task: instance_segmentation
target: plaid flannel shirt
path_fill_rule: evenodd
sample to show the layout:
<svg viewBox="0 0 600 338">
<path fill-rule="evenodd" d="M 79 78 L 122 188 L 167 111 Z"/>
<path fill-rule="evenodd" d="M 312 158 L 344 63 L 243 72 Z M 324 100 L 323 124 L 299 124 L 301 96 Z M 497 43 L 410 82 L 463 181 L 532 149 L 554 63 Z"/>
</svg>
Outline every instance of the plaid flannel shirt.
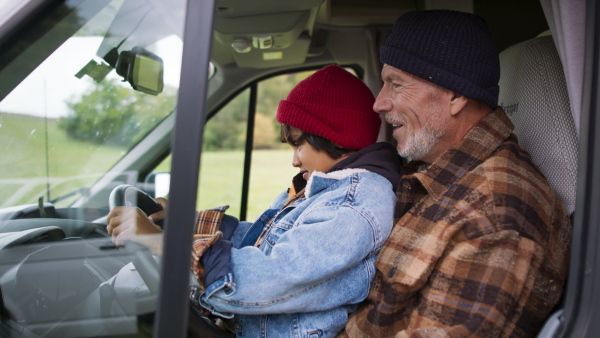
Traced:
<svg viewBox="0 0 600 338">
<path fill-rule="evenodd" d="M 571 234 L 571 224 L 561 201 L 532 161 L 529 154 L 518 146 L 516 137 L 512 133 L 513 125 L 499 107 L 469 131 L 458 147 L 450 150 L 424 170 L 403 176 L 397 192 L 396 224 L 376 261 L 377 273 L 368 298 L 351 317 L 341 336 L 360 337 L 526 337 L 535 335 L 560 298 L 566 276 Z"/>
</svg>

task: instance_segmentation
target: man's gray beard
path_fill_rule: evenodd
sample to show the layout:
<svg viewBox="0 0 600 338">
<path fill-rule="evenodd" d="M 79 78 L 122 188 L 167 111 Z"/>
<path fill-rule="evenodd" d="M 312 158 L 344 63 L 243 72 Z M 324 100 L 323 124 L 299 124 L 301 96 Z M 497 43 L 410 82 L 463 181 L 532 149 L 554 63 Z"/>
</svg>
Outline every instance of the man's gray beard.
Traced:
<svg viewBox="0 0 600 338">
<path fill-rule="evenodd" d="M 406 144 L 402 150 L 398 150 L 398 154 L 409 162 L 416 160 L 420 160 L 428 154 L 433 148 L 441 137 L 445 134 L 446 130 L 445 125 L 438 125 L 436 129 L 430 124 L 428 123 L 416 132 L 414 136 L 407 139 Z"/>
</svg>

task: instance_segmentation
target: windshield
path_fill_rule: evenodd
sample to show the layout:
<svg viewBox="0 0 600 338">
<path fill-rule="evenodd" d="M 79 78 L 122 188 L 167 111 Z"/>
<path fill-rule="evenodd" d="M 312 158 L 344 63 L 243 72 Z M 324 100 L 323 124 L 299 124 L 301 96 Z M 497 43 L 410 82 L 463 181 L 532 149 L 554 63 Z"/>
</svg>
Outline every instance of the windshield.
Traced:
<svg viewBox="0 0 600 338">
<path fill-rule="evenodd" d="M 167 151 L 170 137 L 168 130 L 176 108 L 183 44 L 182 37 L 186 0 L 67 0 L 36 2 L 36 6 L 18 12 L 18 25 L 0 28 L 0 337 L 52 337 L 151 336 L 157 301 L 160 269 L 158 256 L 153 256 L 146 246 L 131 242 L 115 247 L 107 231 L 106 218 L 109 207 L 109 194 L 114 186 L 105 186 L 102 194 L 94 193 L 107 177 L 130 173 L 131 167 L 122 168 L 132 155 L 144 158 L 152 147 L 140 148 L 159 133 Z M 85 204 L 94 195 L 98 202 Z"/>
<path fill-rule="evenodd" d="M 39 202 L 40 198 L 60 206 L 67 206 L 86 193 L 87 189 L 110 169 L 139 141 L 174 111 L 179 80 L 182 44 L 181 40 L 183 1 L 156 1 L 126 0 L 94 1 L 67 1 L 19 36 L 20 40 L 9 44 L 10 51 L 3 51 L 0 67 L 0 195 L 0 208 Z M 127 82 L 127 60 L 133 65 L 133 61 L 124 57 L 136 50 L 143 50 L 144 61 L 162 60 L 162 90 L 157 94 L 134 89 L 133 80 Z M 122 74 L 117 73 L 117 64 L 121 64 Z"/>
</svg>

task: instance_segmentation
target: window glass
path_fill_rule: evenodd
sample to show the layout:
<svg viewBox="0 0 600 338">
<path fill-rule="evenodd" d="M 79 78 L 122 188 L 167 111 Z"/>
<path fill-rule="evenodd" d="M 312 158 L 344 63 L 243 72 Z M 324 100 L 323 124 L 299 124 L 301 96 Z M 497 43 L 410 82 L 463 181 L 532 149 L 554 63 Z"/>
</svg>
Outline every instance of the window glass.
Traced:
<svg viewBox="0 0 600 338">
<path fill-rule="evenodd" d="M 197 204 L 199 210 L 224 205 L 231 206 L 226 213 L 238 217 L 240 212 L 243 173 L 244 153 L 246 141 L 246 132 L 248 117 L 248 110 L 250 89 L 246 89 L 226 105 L 206 123 L 204 134 Z"/>
<path fill-rule="evenodd" d="M 184 0 L 67 0 L 53 2 L 37 13 L 36 21 L 18 23 L 18 33 L 2 40 L 0 56 L 0 291 L 1 337 L 99 337 L 152 336 L 160 279 L 159 257 L 161 237 L 155 236 L 143 244 L 128 242 L 114 247 L 107 231 L 106 216 L 109 210 L 109 194 L 116 184 L 114 178 L 131 174 L 133 183 L 137 182 L 138 174 L 131 157 L 143 158 L 150 151 L 136 146 L 152 141 L 156 127 L 174 111 L 181 70 L 183 20 L 186 8 Z M 136 51 L 161 61 L 164 69 L 153 63 L 154 73 L 144 72 L 147 63 L 138 64 L 145 76 L 163 74 L 163 78 L 144 78 L 157 85 L 147 92 L 135 90 L 135 80 L 129 70 L 135 68 Z M 32 9 L 41 2 L 31 2 Z"/>
<path fill-rule="evenodd" d="M 250 89 L 246 89 L 234 98 L 206 123 L 203 138 L 203 150 L 200 166 L 199 181 L 197 201 L 197 209 L 201 210 L 223 205 L 229 205 L 228 214 L 238 217 L 240 213 L 243 173 L 244 156 Z M 161 162 L 152 172 L 170 172 L 171 154 Z"/>
</svg>

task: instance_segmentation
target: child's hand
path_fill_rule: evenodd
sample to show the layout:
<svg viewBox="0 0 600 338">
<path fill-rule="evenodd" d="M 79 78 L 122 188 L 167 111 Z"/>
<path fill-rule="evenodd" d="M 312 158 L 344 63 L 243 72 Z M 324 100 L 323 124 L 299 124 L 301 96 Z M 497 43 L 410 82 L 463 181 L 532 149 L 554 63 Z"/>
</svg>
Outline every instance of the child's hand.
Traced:
<svg viewBox="0 0 600 338">
<path fill-rule="evenodd" d="M 107 232 L 112 236 L 112 240 L 117 246 L 121 246 L 126 240 L 135 240 L 136 236 L 139 235 L 158 234 L 163 233 L 162 229 L 158 226 L 140 209 L 136 207 L 114 207 L 107 216 Z"/>
<path fill-rule="evenodd" d="M 150 215 L 149 216 L 150 220 L 155 224 L 162 220 L 166 217 L 166 213 L 168 204 L 168 200 L 164 198 L 160 197 L 156 198 L 155 197 L 155 201 L 159 203 L 162 207 L 164 209 Z"/>
</svg>

